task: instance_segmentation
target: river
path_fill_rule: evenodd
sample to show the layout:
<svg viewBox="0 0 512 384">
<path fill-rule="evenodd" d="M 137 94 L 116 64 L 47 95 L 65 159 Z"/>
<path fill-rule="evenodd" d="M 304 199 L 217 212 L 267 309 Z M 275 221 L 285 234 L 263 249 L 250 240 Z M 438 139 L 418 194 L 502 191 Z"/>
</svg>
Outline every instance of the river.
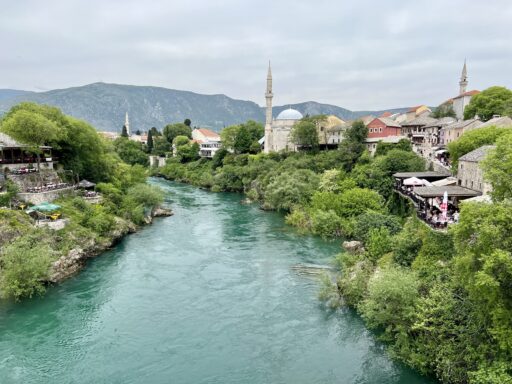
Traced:
<svg viewBox="0 0 512 384">
<path fill-rule="evenodd" d="M 152 181 L 165 189 L 175 212 L 175 216 L 156 220 L 154 224 L 127 238 L 112 250 L 90 262 L 82 273 L 58 286 L 51 287 L 44 297 L 16 303 L 0 303 L 0 383 L 124 383 L 216 383 L 220 384 L 243 383 L 336 383 L 421 384 L 434 383 L 387 357 L 385 349 L 365 327 L 361 319 L 351 310 L 329 311 L 317 301 L 318 282 L 316 278 L 297 272 L 293 266 L 300 264 L 327 264 L 340 249 L 339 243 L 329 243 L 315 237 L 300 235 L 285 224 L 281 214 L 260 211 L 256 205 L 240 205 L 241 195 L 207 192 L 185 185 L 159 180 Z"/>
</svg>

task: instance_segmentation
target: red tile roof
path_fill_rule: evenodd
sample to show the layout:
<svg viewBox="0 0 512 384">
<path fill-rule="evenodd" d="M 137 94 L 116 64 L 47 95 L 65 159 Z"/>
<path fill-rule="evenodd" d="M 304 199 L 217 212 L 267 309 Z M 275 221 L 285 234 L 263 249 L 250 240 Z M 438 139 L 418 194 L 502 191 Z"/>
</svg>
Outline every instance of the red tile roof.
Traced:
<svg viewBox="0 0 512 384">
<path fill-rule="evenodd" d="M 465 96 L 473 96 L 480 93 L 480 91 L 476 90 L 472 90 L 463 93 L 453 98 L 456 99 Z"/>
<path fill-rule="evenodd" d="M 198 128 L 198 131 L 206 137 L 213 138 L 218 138 L 220 137 L 217 133 L 207 129 L 203 128 Z"/>
<path fill-rule="evenodd" d="M 383 113 L 382 114 L 380 117 L 388 117 L 392 116 L 392 113 L 388 111 L 387 111 Z"/>
</svg>

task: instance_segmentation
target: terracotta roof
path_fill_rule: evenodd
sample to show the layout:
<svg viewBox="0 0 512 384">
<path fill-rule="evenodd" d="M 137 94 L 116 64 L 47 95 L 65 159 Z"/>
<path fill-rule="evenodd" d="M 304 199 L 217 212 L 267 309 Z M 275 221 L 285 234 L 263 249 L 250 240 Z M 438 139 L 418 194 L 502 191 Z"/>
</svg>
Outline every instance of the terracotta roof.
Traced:
<svg viewBox="0 0 512 384">
<path fill-rule="evenodd" d="M 459 161 L 478 162 L 479 162 L 485 158 L 490 150 L 495 148 L 495 146 L 491 145 L 487 145 L 480 147 L 464 155 L 459 158 Z"/>
<path fill-rule="evenodd" d="M 420 105 L 412 107 L 407 111 L 410 112 L 416 112 L 417 110 L 418 109 L 422 107 L 423 107 L 423 105 Z"/>
<path fill-rule="evenodd" d="M 387 126 L 390 127 L 394 127 L 401 128 L 401 126 L 399 123 L 392 119 L 387 117 L 378 117 L 380 118 L 375 118 L 372 122 L 375 120 L 379 120 Z"/>
<path fill-rule="evenodd" d="M 463 128 L 467 127 L 468 125 L 475 124 L 476 127 L 479 122 L 481 125 L 481 121 L 478 119 L 467 119 L 469 120 L 464 120 L 456 122 L 452 124 L 445 126 L 444 129 L 447 130 Z"/>
<path fill-rule="evenodd" d="M 217 133 L 207 129 L 203 128 L 198 128 L 197 130 L 203 135 L 206 137 L 213 138 L 220 138 L 220 137 Z"/>
<path fill-rule="evenodd" d="M 423 126 L 436 124 L 438 120 L 434 118 L 421 114 L 420 116 L 408 122 L 406 122 L 402 123 L 402 126 Z"/>
<path fill-rule="evenodd" d="M 382 113 L 381 117 L 388 117 L 392 116 L 392 112 L 391 114 L 389 111 L 385 111 L 387 112 Z"/>
<path fill-rule="evenodd" d="M 480 93 L 480 91 L 476 90 L 472 90 L 463 93 L 453 98 L 454 99 L 455 99 L 466 96 L 473 96 Z"/>
</svg>

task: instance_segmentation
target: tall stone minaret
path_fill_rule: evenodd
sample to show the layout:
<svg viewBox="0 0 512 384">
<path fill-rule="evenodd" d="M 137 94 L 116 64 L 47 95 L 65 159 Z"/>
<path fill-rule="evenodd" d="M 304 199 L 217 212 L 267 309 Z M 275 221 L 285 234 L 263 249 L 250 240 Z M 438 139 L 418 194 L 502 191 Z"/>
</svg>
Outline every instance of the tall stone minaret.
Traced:
<svg viewBox="0 0 512 384">
<path fill-rule="evenodd" d="M 127 132 L 128 136 L 131 136 L 130 128 L 129 123 L 128 111 L 127 113 L 126 111 L 125 120 L 125 125 Z"/>
<path fill-rule="evenodd" d="M 468 83 L 467 79 L 467 75 L 466 58 L 464 61 L 464 65 L 462 71 L 461 78 L 459 83 L 460 87 L 459 94 L 462 94 L 466 92 Z"/>
<path fill-rule="evenodd" d="M 264 152 L 269 153 L 271 149 L 272 135 L 272 100 L 273 96 L 272 89 L 272 76 L 270 62 L 269 63 L 267 77 L 267 81 L 265 97 L 266 99 L 266 110 L 265 131 L 265 135 Z"/>
</svg>

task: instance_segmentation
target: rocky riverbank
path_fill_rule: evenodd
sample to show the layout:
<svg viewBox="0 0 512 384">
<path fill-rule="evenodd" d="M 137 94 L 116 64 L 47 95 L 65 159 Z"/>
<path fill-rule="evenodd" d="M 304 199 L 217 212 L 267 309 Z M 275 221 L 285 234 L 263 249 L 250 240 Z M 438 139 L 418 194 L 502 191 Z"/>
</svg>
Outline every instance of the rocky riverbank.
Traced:
<svg viewBox="0 0 512 384">
<path fill-rule="evenodd" d="M 67 254 L 62 256 L 51 264 L 48 281 L 52 283 L 58 283 L 78 273 L 85 265 L 87 260 L 98 256 L 114 246 L 129 234 L 134 233 L 140 228 L 131 222 L 120 218 L 116 217 L 116 224 L 114 229 L 105 237 L 98 241 L 92 239 L 78 247 L 71 249 Z M 159 217 L 166 217 L 174 215 L 172 210 L 164 207 L 156 207 L 151 210 L 149 215 L 146 216 L 144 221 L 147 225 L 152 224 L 154 218 Z"/>
</svg>

